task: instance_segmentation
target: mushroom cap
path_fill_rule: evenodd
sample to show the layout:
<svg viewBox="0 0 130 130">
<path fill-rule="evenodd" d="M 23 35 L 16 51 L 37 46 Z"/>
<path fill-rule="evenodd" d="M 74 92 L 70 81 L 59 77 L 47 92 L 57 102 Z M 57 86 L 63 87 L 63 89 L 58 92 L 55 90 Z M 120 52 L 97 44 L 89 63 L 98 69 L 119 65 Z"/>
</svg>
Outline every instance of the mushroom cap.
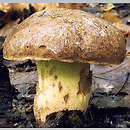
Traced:
<svg viewBox="0 0 130 130">
<path fill-rule="evenodd" d="M 116 65 L 121 63 L 125 57 L 126 45 L 124 35 L 115 27 L 111 23 L 100 18 L 94 15 L 80 10 L 64 9 L 46 9 L 35 13 L 29 17 L 20 24 L 12 28 L 12 29 L 7 36 L 5 40 L 4 45 L 3 55 L 5 59 L 12 60 L 17 60 L 22 61 L 27 59 L 40 60 L 57 60 L 67 62 L 72 62 L 76 61 L 85 63 L 104 64 Z"/>
</svg>

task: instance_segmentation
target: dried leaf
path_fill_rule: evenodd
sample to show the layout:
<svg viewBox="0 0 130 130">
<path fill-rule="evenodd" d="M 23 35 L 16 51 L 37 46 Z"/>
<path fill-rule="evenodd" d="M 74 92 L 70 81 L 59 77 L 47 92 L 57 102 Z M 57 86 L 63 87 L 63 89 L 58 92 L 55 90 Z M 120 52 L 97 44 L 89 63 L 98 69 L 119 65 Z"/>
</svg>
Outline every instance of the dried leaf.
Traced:
<svg viewBox="0 0 130 130">
<path fill-rule="evenodd" d="M 29 4 L 30 4 L 34 7 L 36 11 L 39 11 L 45 8 L 61 8 L 76 9 L 81 9 L 87 4 L 83 3 L 0 3 L 0 10 L 5 11 L 3 12 L 7 12 L 15 10 L 19 11 L 23 11 L 24 8 L 29 9 Z"/>
<path fill-rule="evenodd" d="M 0 3 L 0 10 L 2 10 L 2 11 L 7 13 L 7 12 L 11 11 L 16 10 L 20 11 L 24 9 L 22 8 L 28 8 L 29 7 L 29 3 Z"/>
<path fill-rule="evenodd" d="M 83 8 L 85 5 L 85 3 L 59 3 L 59 8 L 63 8 L 74 9 L 83 9 Z"/>
<path fill-rule="evenodd" d="M 17 11 L 21 11 L 22 12 L 24 8 L 29 9 L 29 5 L 32 4 L 30 5 L 34 6 L 35 10 L 38 11 L 39 11 L 45 8 L 47 3 L 4 3 L 0 3 L 0 10 L 4 11 L 2 12 L 7 12 L 15 10 Z"/>
<path fill-rule="evenodd" d="M 130 37 L 130 26 L 122 23 L 123 22 L 115 22 L 112 24 L 118 28 L 118 29 L 122 31 L 122 32 L 126 37 Z"/>
<path fill-rule="evenodd" d="M 87 4 L 83 3 L 46 3 L 46 8 L 61 8 L 74 9 L 81 9 Z"/>
<path fill-rule="evenodd" d="M 45 8 L 46 7 L 46 3 L 18 3 L 13 3 L 13 10 L 23 11 L 23 8 L 25 8 L 29 10 L 29 5 L 31 4 L 31 6 L 33 6 L 37 12 L 38 11 L 39 11 Z"/>
<path fill-rule="evenodd" d="M 109 11 L 115 7 L 112 3 L 108 3 L 108 5 L 107 3 L 103 11 Z"/>
<path fill-rule="evenodd" d="M 11 3 L 0 3 L 0 10 L 4 12 L 10 12 L 8 11 L 12 10 L 12 8 L 13 4 Z"/>
<path fill-rule="evenodd" d="M 6 36 L 10 29 L 14 26 L 18 24 L 19 20 L 18 18 L 16 21 L 9 21 L 4 27 L 0 29 L 0 36 Z"/>
<path fill-rule="evenodd" d="M 115 13 L 111 11 L 112 12 L 107 12 L 103 13 L 103 14 L 102 18 L 112 23 L 113 23 L 113 25 L 117 27 L 121 32 L 122 30 L 122 32 L 126 37 L 130 37 L 130 26 L 126 25 L 127 24 L 122 23 L 122 21 L 119 14 Z"/>
<path fill-rule="evenodd" d="M 118 22 L 122 21 L 119 14 L 111 12 L 104 12 L 102 18 L 112 23 L 117 22 Z"/>
<path fill-rule="evenodd" d="M 58 8 L 59 7 L 59 3 L 46 3 L 46 8 Z"/>
<path fill-rule="evenodd" d="M 126 54 L 127 57 L 130 56 L 130 52 L 129 50 Z"/>
<path fill-rule="evenodd" d="M 35 9 L 36 11 L 40 11 L 46 8 L 46 4 L 48 3 L 30 3 Z"/>
</svg>

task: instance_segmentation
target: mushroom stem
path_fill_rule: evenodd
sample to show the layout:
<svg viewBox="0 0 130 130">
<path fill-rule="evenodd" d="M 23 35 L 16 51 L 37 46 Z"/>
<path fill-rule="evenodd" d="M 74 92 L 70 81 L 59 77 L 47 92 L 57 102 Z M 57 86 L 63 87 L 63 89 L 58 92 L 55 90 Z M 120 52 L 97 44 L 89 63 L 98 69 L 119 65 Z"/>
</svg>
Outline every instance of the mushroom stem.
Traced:
<svg viewBox="0 0 130 130">
<path fill-rule="evenodd" d="M 61 111 L 66 110 L 81 110 L 82 112 L 86 112 L 88 105 L 91 93 L 92 75 L 90 69 L 90 65 L 85 63 L 81 63 L 77 62 L 69 63 L 58 61 L 38 61 L 38 63 L 37 68 L 39 81 L 36 90 L 37 91 L 35 96 L 34 103 L 34 113 L 36 120 L 41 122 L 45 122 L 46 120 L 47 115 L 51 114 L 52 113 Z"/>
</svg>

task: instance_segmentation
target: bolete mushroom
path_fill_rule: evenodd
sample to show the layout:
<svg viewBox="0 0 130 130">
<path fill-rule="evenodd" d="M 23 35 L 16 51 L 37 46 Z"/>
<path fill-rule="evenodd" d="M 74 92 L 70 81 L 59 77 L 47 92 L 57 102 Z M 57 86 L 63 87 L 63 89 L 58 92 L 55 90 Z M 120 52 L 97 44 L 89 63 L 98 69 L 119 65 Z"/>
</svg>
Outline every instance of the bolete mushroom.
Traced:
<svg viewBox="0 0 130 130">
<path fill-rule="evenodd" d="M 65 110 L 79 110 L 83 112 L 87 111 L 88 103 L 90 98 L 91 92 L 92 77 L 90 69 L 90 63 L 108 65 L 116 65 L 121 63 L 125 57 L 125 39 L 122 33 L 115 27 L 110 23 L 89 13 L 80 10 L 64 9 L 47 9 L 42 11 L 37 12 L 12 29 L 12 31 L 8 34 L 4 43 L 4 47 L 3 54 L 5 59 L 12 60 L 17 60 L 22 61 L 28 59 L 32 59 L 38 61 L 37 69 L 39 81 L 36 89 L 36 93 L 34 101 L 34 114 L 37 121 L 41 122 L 45 122 L 47 115 L 57 112 Z"/>
</svg>

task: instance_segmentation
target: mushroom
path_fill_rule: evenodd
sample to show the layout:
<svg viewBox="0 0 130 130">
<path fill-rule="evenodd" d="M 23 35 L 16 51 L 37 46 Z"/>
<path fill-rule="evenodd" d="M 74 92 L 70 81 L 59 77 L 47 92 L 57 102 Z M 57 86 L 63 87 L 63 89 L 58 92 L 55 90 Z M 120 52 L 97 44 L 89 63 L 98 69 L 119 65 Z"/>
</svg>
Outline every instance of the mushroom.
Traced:
<svg viewBox="0 0 130 130">
<path fill-rule="evenodd" d="M 85 113 L 87 109 L 91 93 L 92 79 L 92 75 L 90 69 L 90 64 L 115 65 L 120 64 L 124 60 L 125 56 L 125 39 L 122 33 L 115 27 L 110 23 L 89 13 L 80 10 L 66 9 L 48 9 L 37 12 L 12 29 L 9 34 L 8 34 L 4 43 L 4 47 L 3 54 L 5 59 L 22 61 L 28 59 L 38 60 L 37 68 L 38 76 L 38 81 L 34 103 L 34 114 L 37 121 L 42 123 L 46 121 L 46 117 L 52 113 L 68 110 L 68 111 L 75 110 L 79 110 Z"/>
</svg>

